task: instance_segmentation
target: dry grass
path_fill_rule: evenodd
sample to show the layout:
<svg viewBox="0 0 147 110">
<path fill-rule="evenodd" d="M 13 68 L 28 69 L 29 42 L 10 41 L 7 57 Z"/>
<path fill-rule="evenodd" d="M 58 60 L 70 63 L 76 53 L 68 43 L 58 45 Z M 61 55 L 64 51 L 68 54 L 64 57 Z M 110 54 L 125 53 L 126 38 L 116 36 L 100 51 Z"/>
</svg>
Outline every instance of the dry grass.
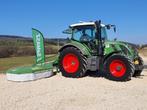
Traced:
<svg viewBox="0 0 147 110">
<path fill-rule="evenodd" d="M 143 55 L 143 56 L 147 56 L 147 47 L 144 48 L 139 50 L 139 53 Z"/>
</svg>

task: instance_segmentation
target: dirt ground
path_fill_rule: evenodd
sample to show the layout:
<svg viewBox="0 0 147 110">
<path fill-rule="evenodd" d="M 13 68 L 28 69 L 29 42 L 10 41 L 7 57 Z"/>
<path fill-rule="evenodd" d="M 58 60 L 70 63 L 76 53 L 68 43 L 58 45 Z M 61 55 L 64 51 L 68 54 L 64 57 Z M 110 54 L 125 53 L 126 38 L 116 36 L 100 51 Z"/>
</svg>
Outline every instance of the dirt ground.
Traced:
<svg viewBox="0 0 147 110">
<path fill-rule="evenodd" d="M 143 76 L 139 77 L 141 78 L 132 78 L 132 80 L 127 82 L 117 82 L 108 80 L 104 78 L 98 77 L 92 77 L 88 76 L 83 78 L 77 79 L 66 78 L 61 76 L 60 74 L 54 76 L 50 78 L 43 79 L 31 82 L 22 82 L 20 83 L 7 81 L 5 75 L 0 75 L 0 110 L 99 110 L 147 110 L 147 70 L 145 69 L 142 73 Z M 147 63 L 147 58 L 144 58 L 146 65 Z"/>
</svg>

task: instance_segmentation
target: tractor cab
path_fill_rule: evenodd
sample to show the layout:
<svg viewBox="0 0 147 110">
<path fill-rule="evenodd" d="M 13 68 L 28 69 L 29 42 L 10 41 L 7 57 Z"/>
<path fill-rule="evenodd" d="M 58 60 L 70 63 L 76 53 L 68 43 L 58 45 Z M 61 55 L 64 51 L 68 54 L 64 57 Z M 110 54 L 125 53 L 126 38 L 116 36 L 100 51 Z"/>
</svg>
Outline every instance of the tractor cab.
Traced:
<svg viewBox="0 0 147 110">
<path fill-rule="evenodd" d="M 83 22 L 70 25 L 68 29 L 62 32 L 66 34 L 71 34 L 71 40 L 74 41 L 79 42 L 86 45 L 91 49 L 92 53 L 96 54 L 101 51 L 104 51 L 102 50 L 104 46 L 104 41 L 108 40 L 107 34 L 107 30 L 112 28 L 111 27 L 115 25 L 107 25 L 102 24 L 97 21 L 98 22 Z M 98 48 L 100 47 L 101 47 L 99 51 Z"/>
<path fill-rule="evenodd" d="M 95 40 L 96 36 L 95 37 L 96 33 L 96 27 L 95 22 L 80 22 L 82 23 L 78 23 L 70 25 L 69 28 L 62 32 L 66 34 L 71 34 L 71 36 L 72 34 L 71 39 L 74 40 L 81 42 L 89 42 Z M 102 40 L 107 40 L 107 29 L 106 25 L 102 24 L 101 25 L 101 34 Z"/>
</svg>

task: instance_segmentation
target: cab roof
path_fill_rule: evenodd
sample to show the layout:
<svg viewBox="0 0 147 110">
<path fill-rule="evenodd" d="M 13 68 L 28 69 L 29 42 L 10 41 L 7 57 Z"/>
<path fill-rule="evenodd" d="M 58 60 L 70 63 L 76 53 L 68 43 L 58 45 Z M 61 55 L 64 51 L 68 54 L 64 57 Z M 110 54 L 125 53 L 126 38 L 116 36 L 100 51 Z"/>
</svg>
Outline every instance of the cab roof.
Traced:
<svg viewBox="0 0 147 110">
<path fill-rule="evenodd" d="M 95 22 L 78 22 L 80 23 L 76 23 L 69 26 L 70 27 L 62 32 L 65 34 L 71 34 L 72 33 L 72 29 L 75 27 L 86 26 L 94 26 L 95 24 Z M 102 24 L 100 25 L 103 27 L 106 25 Z"/>
<path fill-rule="evenodd" d="M 80 23 L 73 24 L 68 27 L 72 28 L 80 26 L 94 26 L 95 24 L 95 22 L 78 22 Z M 103 27 L 106 25 L 102 24 L 100 25 Z"/>
</svg>

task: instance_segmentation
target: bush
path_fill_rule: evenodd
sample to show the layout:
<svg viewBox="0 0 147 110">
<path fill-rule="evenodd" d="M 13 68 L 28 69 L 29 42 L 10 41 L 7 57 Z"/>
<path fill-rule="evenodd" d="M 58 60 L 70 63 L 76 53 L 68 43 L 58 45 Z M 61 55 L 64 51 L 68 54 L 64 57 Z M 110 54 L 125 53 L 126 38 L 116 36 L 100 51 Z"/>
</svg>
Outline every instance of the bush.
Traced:
<svg viewBox="0 0 147 110">
<path fill-rule="evenodd" d="M 10 48 L 7 47 L 0 47 L 0 58 L 5 58 L 10 56 L 8 49 Z"/>
<path fill-rule="evenodd" d="M 17 56 L 31 56 L 35 55 L 35 51 L 34 47 L 30 46 L 28 47 L 22 47 L 18 48 L 16 54 L 13 55 Z"/>
<path fill-rule="evenodd" d="M 22 56 L 32 56 L 36 54 L 35 51 L 34 46 L 23 46 L 19 47 L 13 46 L 0 46 L 0 58 L 12 57 L 13 55 L 13 57 Z M 48 45 L 50 46 L 46 46 L 45 49 L 45 54 L 57 54 L 58 53 L 58 49 L 54 46 Z"/>
<path fill-rule="evenodd" d="M 45 47 L 45 54 L 57 54 L 58 52 L 58 50 L 52 47 Z"/>
<path fill-rule="evenodd" d="M 13 54 L 17 52 L 17 47 L 10 46 L 12 47 L 8 46 L 0 46 L 0 58 L 4 58 L 9 57 L 15 55 Z"/>
</svg>

